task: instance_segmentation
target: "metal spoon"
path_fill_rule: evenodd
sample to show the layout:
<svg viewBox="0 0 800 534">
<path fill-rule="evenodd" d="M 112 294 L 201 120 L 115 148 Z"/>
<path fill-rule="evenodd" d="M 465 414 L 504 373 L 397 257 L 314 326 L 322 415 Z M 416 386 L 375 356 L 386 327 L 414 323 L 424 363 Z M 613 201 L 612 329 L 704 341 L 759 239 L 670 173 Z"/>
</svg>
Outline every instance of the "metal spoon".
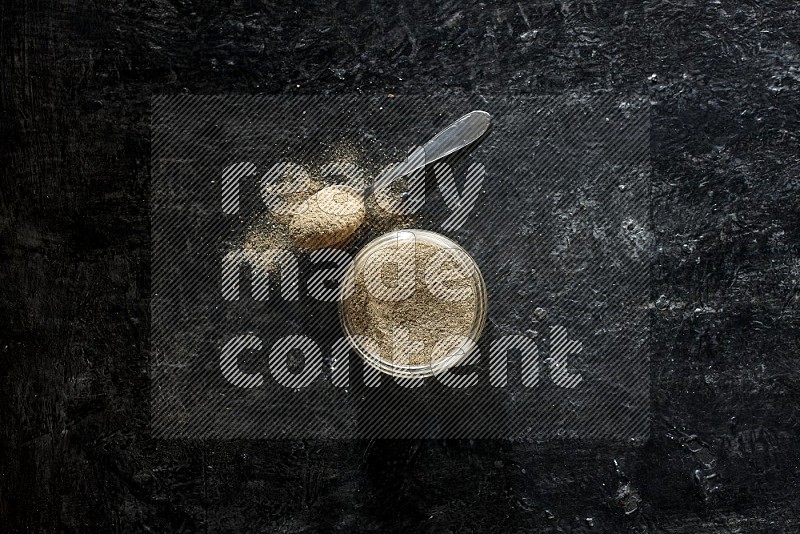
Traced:
<svg viewBox="0 0 800 534">
<path fill-rule="evenodd" d="M 389 185 L 393 181 L 412 173 L 455 152 L 464 148 L 476 141 L 486 132 L 490 125 L 491 115 L 484 111 L 472 111 L 457 120 L 438 133 L 423 146 L 411 153 L 405 161 L 397 165 L 389 172 L 375 180 L 373 184 L 364 189 L 363 194 L 365 198 Z"/>
<path fill-rule="evenodd" d="M 470 145 L 479 139 L 489 128 L 491 121 L 491 115 L 484 111 L 472 111 L 457 120 L 438 133 L 424 145 L 413 151 L 407 159 L 377 178 L 373 184 L 360 191 L 344 185 L 329 186 L 314 194 L 308 199 L 307 209 L 295 215 L 289 223 L 289 233 L 295 245 L 301 248 L 311 250 L 334 246 L 346 241 L 358 228 L 363 222 L 366 212 L 364 205 L 367 198 L 397 180 Z"/>
</svg>

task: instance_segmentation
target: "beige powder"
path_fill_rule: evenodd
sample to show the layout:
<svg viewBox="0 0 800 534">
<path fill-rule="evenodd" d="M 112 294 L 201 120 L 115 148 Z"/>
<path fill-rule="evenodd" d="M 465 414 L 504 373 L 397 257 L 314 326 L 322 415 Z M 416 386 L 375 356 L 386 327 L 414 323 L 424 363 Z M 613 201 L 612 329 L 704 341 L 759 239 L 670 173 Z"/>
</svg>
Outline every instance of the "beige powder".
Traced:
<svg viewBox="0 0 800 534">
<path fill-rule="evenodd" d="M 394 301 L 377 298 L 371 288 L 367 267 L 355 273 L 353 293 L 343 304 L 343 317 L 354 335 L 365 336 L 378 343 L 381 358 L 399 365 L 419 365 L 435 363 L 462 345 L 463 339 L 455 336 L 468 336 L 473 326 L 477 312 L 477 290 L 466 269 L 454 262 L 446 265 L 461 278 L 444 283 L 451 290 L 460 290 L 464 297 L 459 300 L 445 300 L 433 293 L 426 282 L 426 265 L 433 255 L 443 249 L 429 244 L 404 242 L 381 248 L 370 254 L 370 261 L 376 261 L 376 265 L 398 258 L 404 266 L 410 258 L 413 271 L 413 293 L 406 299 Z M 402 293 L 404 288 L 398 283 L 401 277 L 397 271 L 399 267 L 385 266 L 381 275 L 385 284 L 389 286 L 395 285 L 394 297 Z"/>
<path fill-rule="evenodd" d="M 288 226 L 289 234 L 295 246 L 301 249 L 308 249 L 312 250 L 340 245 L 348 240 L 364 221 L 365 213 L 364 201 L 360 192 L 350 187 L 341 185 L 327 186 L 307 199 L 305 209 L 294 215 L 291 219 Z"/>
<path fill-rule="evenodd" d="M 277 183 L 268 186 L 265 190 L 268 194 L 273 195 L 278 201 L 275 205 L 271 206 L 269 211 L 274 220 L 282 224 L 288 224 L 295 215 L 297 213 L 305 209 L 305 203 L 310 197 L 321 189 L 325 184 L 302 175 L 290 175 L 289 177 Z"/>
<path fill-rule="evenodd" d="M 329 212 L 354 211 L 356 216 L 332 217 L 327 213 L 319 213 L 319 201 L 330 202 L 331 185 L 317 180 L 307 180 L 302 176 L 290 176 L 285 180 L 269 187 L 267 191 L 278 196 L 282 203 L 257 215 L 249 225 L 243 240 L 243 247 L 252 250 L 282 249 L 289 250 L 310 250 L 328 247 L 340 247 L 350 242 L 349 237 L 356 239 L 366 234 L 380 234 L 412 226 L 415 217 L 384 210 L 372 196 L 366 203 L 355 203 L 353 198 L 344 204 L 342 211 L 338 205 L 340 200 L 348 200 L 348 197 L 333 198 L 335 205 L 326 207 Z M 399 198 L 405 184 L 401 180 L 379 193 L 383 201 L 389 203 Z M 317 206 L 306 215 L 292 222 L 298 213 Z M 363 211 L 360 222 L 358 218 L 359 205 Z"/>
</svg>

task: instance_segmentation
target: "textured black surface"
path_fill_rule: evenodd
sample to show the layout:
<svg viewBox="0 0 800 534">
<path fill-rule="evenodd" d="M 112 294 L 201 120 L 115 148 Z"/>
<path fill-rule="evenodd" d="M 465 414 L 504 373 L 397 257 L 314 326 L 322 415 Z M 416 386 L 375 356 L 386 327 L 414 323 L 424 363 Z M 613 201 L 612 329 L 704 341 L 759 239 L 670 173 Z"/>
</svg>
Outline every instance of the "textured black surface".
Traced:
<svg viewBox="0 0 800 534">
<path fill-rule="evenodd" d="M 20 0 L 2 3 L 0 37 L 2 128 L 1 244 L 0 523 L 9 531 L 174 530 L 328 530 L 519 531 L 535 529 L 698 532 L 789 531 L 798 529 L 798 389 L 800 245 L 798 128 L 800 121 L 800 15 L 795 1 L 510 2 L 500 5 L 473 2 L 419 3 L 368 2 L 267 5 L 254 1 L 49 2 Z M 445 89 L 467 93 L 520 92 L 536 94 L 647 93 L 652 102 L 653 219 L 656 241 L 653 263 L 652 437 L 642 448 L 616 443 L 413 442 L 159 442 L 148 438 L 147 388 L 149 259 L 148 196 L 149 99 L 153 93 L 352 93 L 428 93 Z"/>
</svg>

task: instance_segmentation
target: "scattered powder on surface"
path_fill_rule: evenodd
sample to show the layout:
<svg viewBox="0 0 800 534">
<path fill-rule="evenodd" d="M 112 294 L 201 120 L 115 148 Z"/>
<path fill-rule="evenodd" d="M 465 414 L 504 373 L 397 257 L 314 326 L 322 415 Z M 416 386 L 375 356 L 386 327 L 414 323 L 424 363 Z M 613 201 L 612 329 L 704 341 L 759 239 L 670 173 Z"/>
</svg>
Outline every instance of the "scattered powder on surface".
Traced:
<svg viewBox="0 0 800 534">
<path fill-rule="evenodd" d="M 275 249 L 289 249 L 293 246 L 288 233 L 288 226 L 277 221 L 273 218 L 269 212 L 265 212 L 256 218 L 249 226 L 242 245 L 245 250 L 259 251 L 263 251 Z"/>
<path fill-rule="evenodd" d="M 301 175 L 294 175 L 290 174 L 282 180 L 267 187 L 266 191 L 276 197 L 280 202 L 258 214 L 248 226 L 242 245 L 245 250 L 264 251 L 270 249 L 292 249 L 293 245 L 289 235 L 288 225 L 294 216 L 309 198 L 322 188 L 324 184 Z"/>
<path fill-rule="evenodd" d="M 468 336 L 477 313 L 477 289 L 466 271 L 451 261 L 447 268 L 455 268 L 462 279 L 449 281 L 445 284 L 452 289 L 463 288 L 468 296 L 461 300 L 443 300 L 431 293 L 425 281 L 425 267 L 427 262 L 440 248 L 429 243 L 389 243 L 369 256 L 380 264 L 387 259 L 400 259 L 404 261 L 416 255 L 414 271 L 415 291 L 407 299 L 395 301 L 378 299 L 370 293 L 365 278 L 366 268 L 357 268 L 354 280 L 353 293 L 343 304 L 344 320 L 351 329 L 351 333 L 375 340 L 380 348 L 380 358 L 401 365 L 417 365 L 430 364 L 447 356 L 461 345 L 461 340 L 450 336 Z M 398 285 L 397 267 L 385 266 L 382 275 L 386 286 Z"/>
</svg>

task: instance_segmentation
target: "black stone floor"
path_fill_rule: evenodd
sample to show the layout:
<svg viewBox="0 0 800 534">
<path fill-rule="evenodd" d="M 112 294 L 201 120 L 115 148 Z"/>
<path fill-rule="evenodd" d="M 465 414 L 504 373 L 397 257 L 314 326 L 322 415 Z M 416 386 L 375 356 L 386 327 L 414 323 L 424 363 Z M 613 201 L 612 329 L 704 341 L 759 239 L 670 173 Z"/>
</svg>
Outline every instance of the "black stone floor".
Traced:
<svg viewBox="0 0 800 534">
<path fill-rule="evenodd" d="M 330 531 L 517 532 L 540 531 L 635 532 L 788 532 L 800 530 L 798 411 L 800 240 L 800 4 L 785 0 L 716 0 L 465 2 L 287 2 L 186 0 L 90 1 L 6 0 L 0 8 L 1 113 L 0 260 L 0 522 L 3 531 L 58 532 L 129 531 Z M 652 104 L 652 210 L 656 241 L 652 259 L 653 338 L 651 439 L 639 447 L 623 443 L 474 441 L 330 441 L 175 442 L 153 440 L 148 434 L 149 230 L 149 104 L 152 94 L 197 93 L 340 94 L 365 93 L 429 94 L 438 92 L 590 95 L 607 92 L 647 96 Z"/>
</svg>

